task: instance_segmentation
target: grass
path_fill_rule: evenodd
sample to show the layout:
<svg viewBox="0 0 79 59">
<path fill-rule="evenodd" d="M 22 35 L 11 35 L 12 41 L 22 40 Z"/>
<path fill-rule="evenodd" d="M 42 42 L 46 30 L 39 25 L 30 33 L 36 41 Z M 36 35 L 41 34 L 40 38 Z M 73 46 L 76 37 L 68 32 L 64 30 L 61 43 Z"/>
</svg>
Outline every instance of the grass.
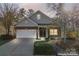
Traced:
<svg viewBox="0 0 79 59">
<path fill-rule="evenodd" d="M 0 39 L 0 46 L 10 41 L 11 40 L 4 40 Z"/>
<path fill-rule="evenodd" d="M 15 38 L 11 35 L 1 35 L 0 38 L 0 46 L 12 40 L 13 39 Z"/>
</svg>

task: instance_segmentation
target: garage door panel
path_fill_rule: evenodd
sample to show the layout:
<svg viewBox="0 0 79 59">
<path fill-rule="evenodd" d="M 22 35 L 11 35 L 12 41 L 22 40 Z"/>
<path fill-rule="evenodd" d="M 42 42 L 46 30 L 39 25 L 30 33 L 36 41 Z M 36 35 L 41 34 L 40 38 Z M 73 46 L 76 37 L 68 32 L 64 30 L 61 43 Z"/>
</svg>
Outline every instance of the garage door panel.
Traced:
<svg viewBox="0 0 79 59">
<path fill-rule="evenodd" d="M 36 30 L 16 30 L 16 37 L 19 38 L 36 38 Z"/>
</svg>

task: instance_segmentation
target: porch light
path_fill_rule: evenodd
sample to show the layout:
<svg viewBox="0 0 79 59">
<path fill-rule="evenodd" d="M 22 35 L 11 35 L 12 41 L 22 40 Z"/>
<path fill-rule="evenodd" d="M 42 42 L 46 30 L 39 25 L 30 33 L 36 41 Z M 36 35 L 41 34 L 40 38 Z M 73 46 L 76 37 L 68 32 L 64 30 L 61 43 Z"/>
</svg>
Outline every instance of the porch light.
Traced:
<svg viewBox="0 0 79 59">
<path fill-rule="evenodd" d="M 50 29 L 50 35 L 58 35 L 58 30 L 56 29 Z"/>
</svg>

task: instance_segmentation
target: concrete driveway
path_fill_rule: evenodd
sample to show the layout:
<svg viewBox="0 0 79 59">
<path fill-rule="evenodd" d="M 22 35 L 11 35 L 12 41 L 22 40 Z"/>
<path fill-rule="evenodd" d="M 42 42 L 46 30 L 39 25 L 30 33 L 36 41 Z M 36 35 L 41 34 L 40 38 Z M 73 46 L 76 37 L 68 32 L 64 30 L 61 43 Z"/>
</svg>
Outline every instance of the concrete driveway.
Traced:
<svg viewBox="0 0 79 59">
<path fill-rule="evenodd" d="M 0 56 L 32 56 L 33 54 L 33 40 L 35 39 L 15 39 L 11 41 L 10 42 L 5 44 L 1 46 L 0 47 Z"/>
</svg>

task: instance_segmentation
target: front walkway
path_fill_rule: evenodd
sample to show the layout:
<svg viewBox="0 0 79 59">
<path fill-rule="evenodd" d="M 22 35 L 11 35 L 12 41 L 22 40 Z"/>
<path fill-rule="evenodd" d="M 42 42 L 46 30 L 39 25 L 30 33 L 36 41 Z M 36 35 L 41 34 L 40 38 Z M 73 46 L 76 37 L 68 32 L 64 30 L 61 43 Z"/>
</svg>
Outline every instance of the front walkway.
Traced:
<svg viewBox="0 0 79 59">
<path fill-rule="evenodd" d="M 15 39 L 11 41 L 10 42 L 5 44 L 1 46 L 0 47 L 0 56 L 32 56 L 33 54 L 33 39 Z"/>
</svg>

